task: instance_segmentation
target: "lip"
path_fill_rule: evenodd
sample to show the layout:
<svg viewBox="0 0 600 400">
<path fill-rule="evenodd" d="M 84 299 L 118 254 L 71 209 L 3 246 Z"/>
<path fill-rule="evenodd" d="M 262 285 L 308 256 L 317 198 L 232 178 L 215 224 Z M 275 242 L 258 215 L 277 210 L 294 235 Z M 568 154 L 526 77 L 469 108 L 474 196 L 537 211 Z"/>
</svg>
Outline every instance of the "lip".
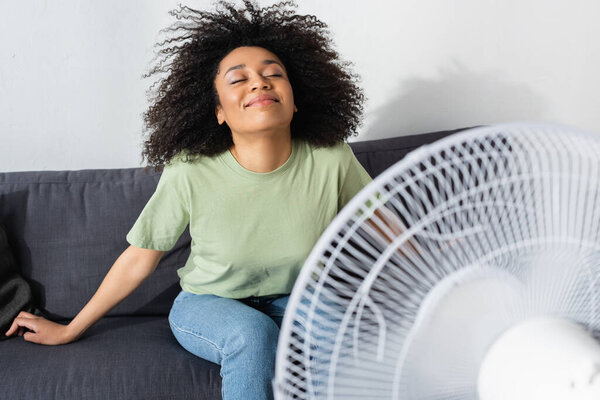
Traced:
<svg viewBox="0 0 600 400">
<path fill-rule="evenodd" d="M 253 98 L 247 103 L 246 107 L 252 106 L 256 103 L 256 106 L 272 104 L 271 102 L 279 102 L 279 101 L 276 97 L 269 95 L 265 94 L 263 95 L 257 96 Z"/>
</svg>

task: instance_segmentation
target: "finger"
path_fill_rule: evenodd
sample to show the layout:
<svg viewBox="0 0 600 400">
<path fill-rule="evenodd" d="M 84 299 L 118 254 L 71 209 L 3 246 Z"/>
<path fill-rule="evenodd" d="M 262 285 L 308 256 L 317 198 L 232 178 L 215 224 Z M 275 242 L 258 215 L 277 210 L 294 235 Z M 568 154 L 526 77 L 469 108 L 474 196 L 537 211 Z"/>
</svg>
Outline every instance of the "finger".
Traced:
<svg viewBox="0 0 600 400">
<path fill-rule="evenodd" d="M 6 333 L 7 336 L 9 336 L 16 332 L 18 332 L 19 326 L 18 321 L 17 323 L 17 318 L 19 318 L 20 317 L 16 317 L 11 325 L 9 329 Z"/>
<path fill-rule="evenodd" d="M 14 321 L 15 324 L 22 329 L 22 327 L 25 327 L 31 330 L 36 331 L 37 331 L 37 323 L 35 319 L 28 318 L 22 317 L 17 317 Z"/>
<path fill-rule="evenodd" d="M 29 318 L 36 317 L 35 315 L 25 311 L 21 311 L 19 315 L 20 316 L 28 317 Z"/>
<path fill-rule="evenodd" d="M 36 333 L 34 332 L 26 332 L 23 336 L 24 340 L 35 343 L 39 343 L 39 339 Z"/>
<path fill-rule="evenodd" d="M 21 311 L 18 315 L 13 321 L 13 322 L 10 327 L 5 333 L 6 336 L 10 336 L 14 333 L 18 331 L 20 325 L 25 325 L 23 324 L 18 323 L 24 319 L 32 319 L 31 317 L 37 317 L 35 315 L 28 313 L 24 311 Z M 28 317 L 27 315 L 32 316 Z"/>
<path fill-rule="evenodd" d="M 5 335 L 8 336 L 9 336 L 13 333 L 16 328 L 15 327 L 17 326 L 15 322 L 13 320 L 13 322 L 9 328 L 8 331 L 6 331 Z"/>
</svg>

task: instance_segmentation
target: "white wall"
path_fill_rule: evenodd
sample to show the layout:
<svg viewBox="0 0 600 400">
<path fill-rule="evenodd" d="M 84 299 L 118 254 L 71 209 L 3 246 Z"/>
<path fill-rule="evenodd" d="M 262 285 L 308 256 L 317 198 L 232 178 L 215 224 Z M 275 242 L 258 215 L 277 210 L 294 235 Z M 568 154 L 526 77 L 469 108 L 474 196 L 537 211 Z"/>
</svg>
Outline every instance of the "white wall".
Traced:
<svg viewBox="0 0 600 400">
<path fill-rule="evenodd" d="M 299 0 L 298 13 L 313 14 L 328 24 L 337 49 L 344 59 L 354 62 L 367 98 L 365 120 L 357 141 L 514 120 L 558 122 L 600 134 L 600 25 L 595 21 L 600 13 L 600 2 L 593 0 L 572 1 L 556 0 L 371 0 Z M 163 37 L 157 32 L 176 20 L 168 14 L 181 0 L 28 1 L 9 0 L 0 2 L 0 171 L 47 170 L 136 167 L 141 165 L 142 135 L 142 113 L 147 108 L 146 91 L 152 80 L 140 77 L 148 71 L 154 52 L 153 44 Z M 213 8 L 210 0 L 183 2 L 195 8 Z M 274 0 L 262 0 L 259 4 L 270 5 Z"/>
</svg>

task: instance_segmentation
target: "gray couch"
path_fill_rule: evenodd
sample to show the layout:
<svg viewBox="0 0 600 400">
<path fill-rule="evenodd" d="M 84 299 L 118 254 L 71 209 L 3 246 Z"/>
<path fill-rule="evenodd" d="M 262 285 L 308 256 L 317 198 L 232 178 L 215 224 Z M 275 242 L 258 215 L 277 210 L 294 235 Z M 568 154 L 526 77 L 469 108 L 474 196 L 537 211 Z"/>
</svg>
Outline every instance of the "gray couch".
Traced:
<svg viewBox="0 0 600 400">
<path fill-rule="evenodd" d="M 180 290 L 176 270 L 184 264 L 190 252 L 189 226 L 171 251 L 165 253 L 156 271 L 133 293 L 83 334 L 77 342 L 58 346 L 46 346 L 28 342 L 18 336 L 0 342 L 0 399 L 15 399 L 128 399 L 220 399 L 219 366 L 194 356 L 181 347 L 171 333 L 167 318 L 173 300 Z M 23 275 L 30 285 L 37 304 L 54 321 L 67 324 L 90 299 L 117 258 L 128 246 L 125 237 L 157 185 L 161 173 L 142 168 L 63 171 L 35 171 L 0 173 L 0 222 L 6 226 L 10 247 Z M 456 130 L 377 140 L 349 143 L 358 159 L 373 178 L 420 145 L 442 138 Z"/>
</svg>

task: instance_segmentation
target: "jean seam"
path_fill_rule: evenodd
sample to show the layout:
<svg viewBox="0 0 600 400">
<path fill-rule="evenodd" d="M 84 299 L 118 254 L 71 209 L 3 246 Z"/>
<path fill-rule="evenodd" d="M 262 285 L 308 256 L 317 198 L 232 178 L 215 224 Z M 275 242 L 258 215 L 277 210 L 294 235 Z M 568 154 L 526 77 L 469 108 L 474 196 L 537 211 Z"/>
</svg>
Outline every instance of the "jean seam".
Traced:
<svg viewBox="0 0 600 400">
<path fill-rule="evenodd" d="M 170 324 L 172 328 L 184 333 L 193 335 L 194 336 L 202 340 L 211 345 L 216 349 L 223 354 L 224 358 L 225 357 L 229 355 L 225 354 L 221 348 L 213 342 L 194 332 L 180 328 L 174 324 L 170 323 Z"/>
</svg>

